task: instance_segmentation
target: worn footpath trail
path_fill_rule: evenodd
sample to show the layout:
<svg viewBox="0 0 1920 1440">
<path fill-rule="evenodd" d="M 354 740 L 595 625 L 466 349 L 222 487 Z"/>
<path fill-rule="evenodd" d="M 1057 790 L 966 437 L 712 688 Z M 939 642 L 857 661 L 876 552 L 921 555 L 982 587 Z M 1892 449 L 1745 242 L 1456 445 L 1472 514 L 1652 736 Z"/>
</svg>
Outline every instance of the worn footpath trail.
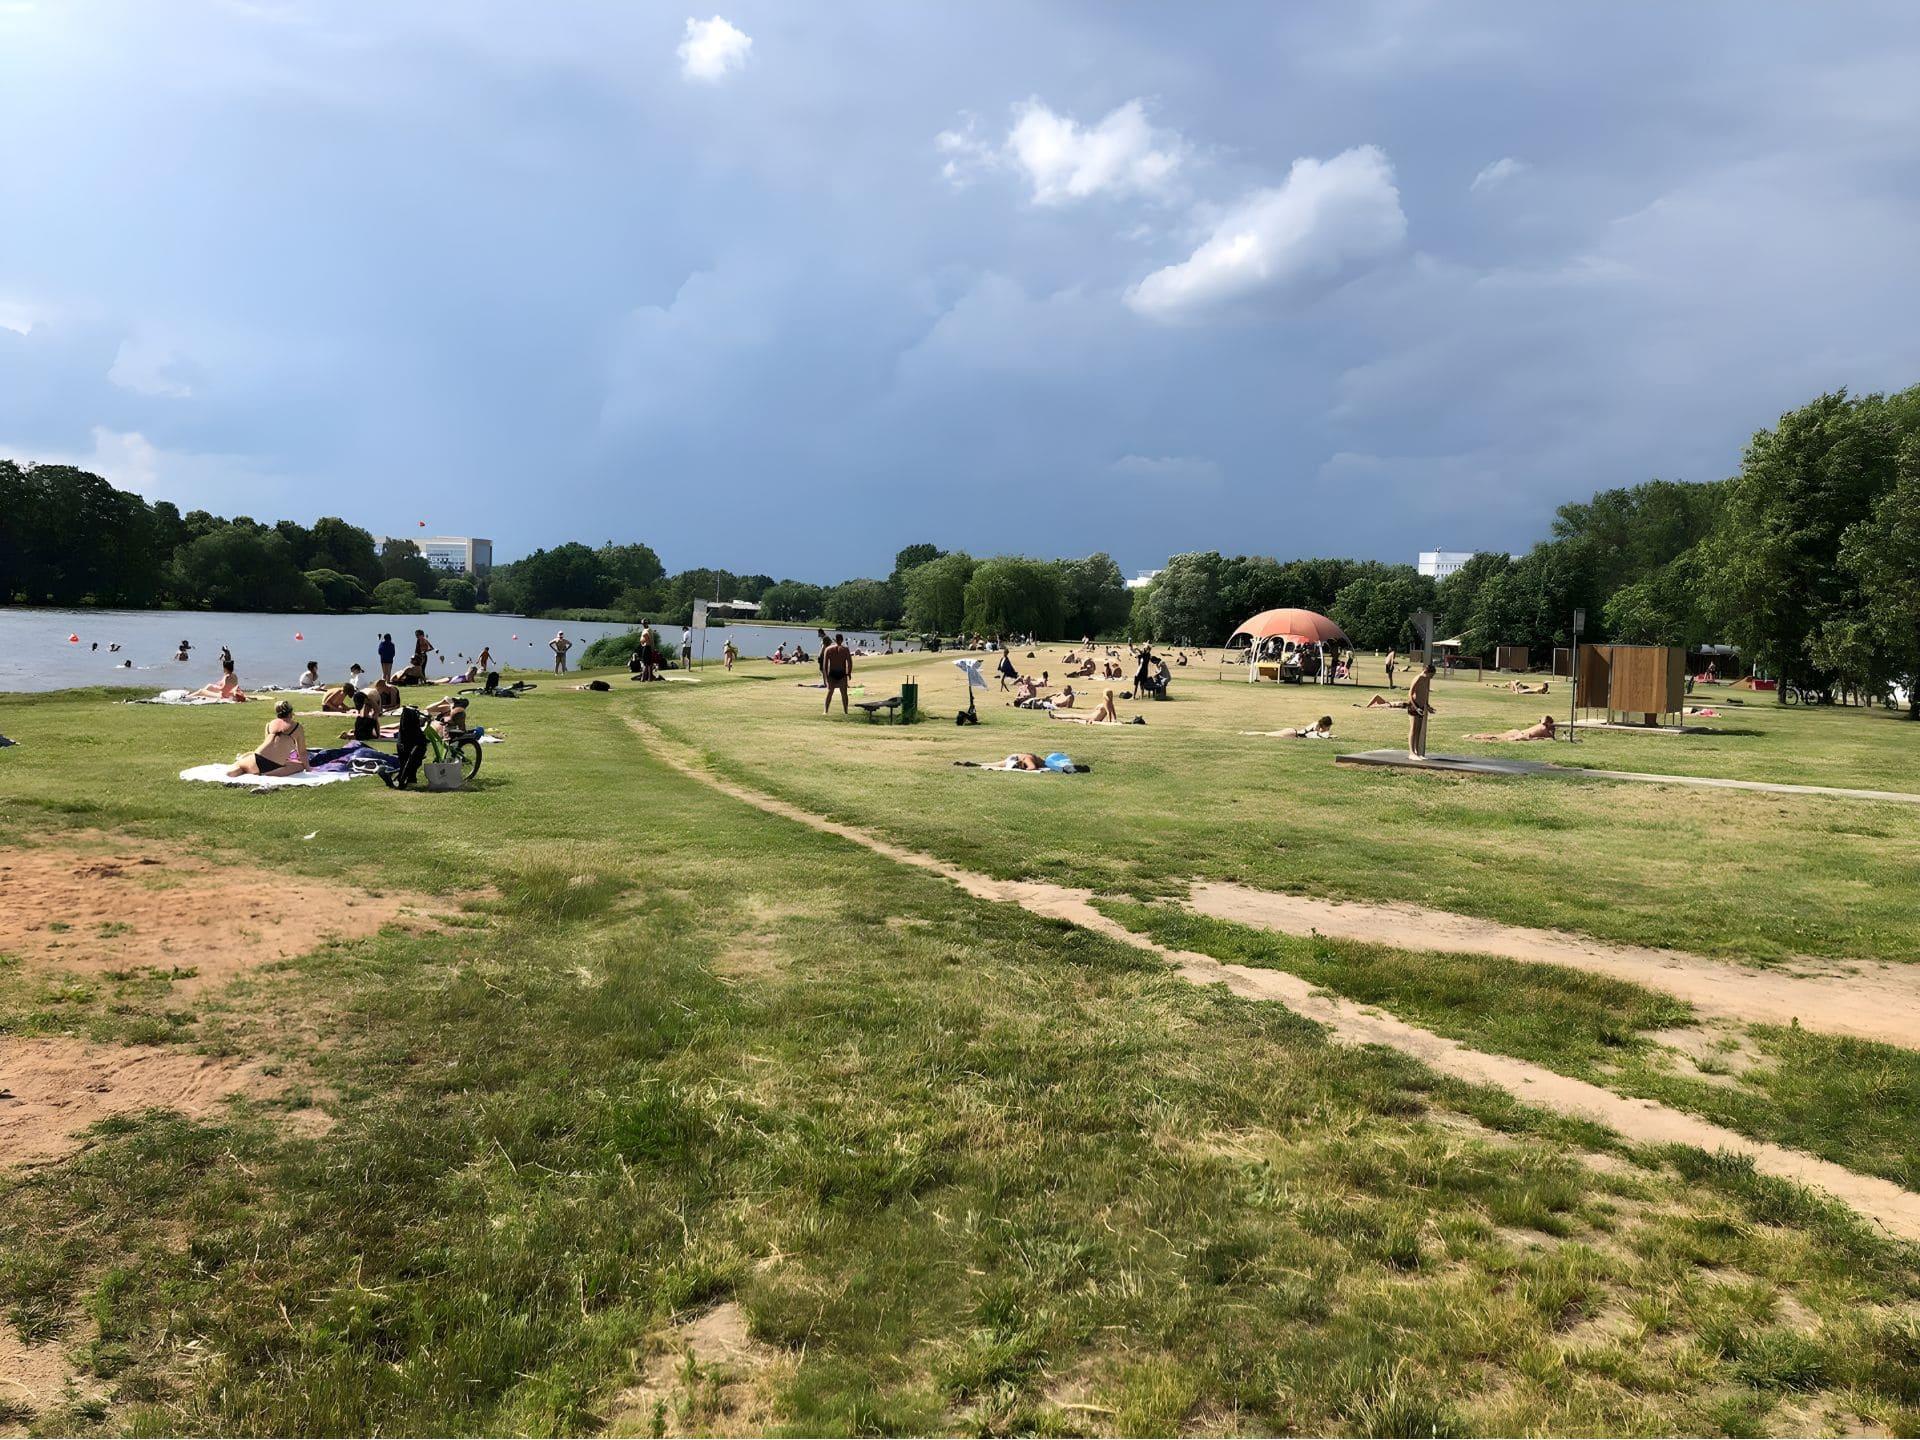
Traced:
<svg viewBox="0 0 1920 1440">
<path fill-rule="evenodd" d="M 1789 1027 L 1913 1048 L 1920 1044 L 1920 967 L 1871 962 L 1806 960 L 1766 967 L 1658 948 L 1606 943 L 1559 931 L 1512 925 L 1407 904 L 1333 901 L 1274 892 L 1228 883 L 1202 882 L 1192 887 L 1187 904 L 1202 915 L 1293 936 L 1310 935 L 1417 950 L 1494 956 L 1587 971 L 1626 981 L 1688 1001 L 1704 1017 Z"/>
<path fill-rule="evenodd" d="M 1167 948 L 1121 925 L 1095 908 L 1092 893 L 1046 882 L 996 880 L 819 815 L 713 773 L 686 747 L 641 718 L 626 720 L 663 761 L 707 786 L 765 812 L 850 841 L 897 862 L 939 874 L 976 898 L 1019 905 L 1035 914 L 1066 921 L 1120 943 L 1158 954 L 1185 979 L 1202 984 L 1222 984 L 1243 997 L 1276 1002 L 1324 1026 L 1339 1043 L 1383 1045 L 1419 1060 L 1435 1071 L 1467 1083 L 1495 1087 L 1534 1107 L 1605 1126 L 1631 1142 L 1649 1145 L 1680 1144 L 1747 1157 L 1759 1172 L 1822 1190 L 1899 1239 L 1920 1244 L 1920 1196 L 1882 1178 L 1860 1174 L 1802 1152 L 1760 1141 L 1657 1102 L 1627 1097 L 1527 1061 L 1486 1053 L 1319 989 L 1287 972 L 1228 964 L 1206 955 Z"/>
</svg>

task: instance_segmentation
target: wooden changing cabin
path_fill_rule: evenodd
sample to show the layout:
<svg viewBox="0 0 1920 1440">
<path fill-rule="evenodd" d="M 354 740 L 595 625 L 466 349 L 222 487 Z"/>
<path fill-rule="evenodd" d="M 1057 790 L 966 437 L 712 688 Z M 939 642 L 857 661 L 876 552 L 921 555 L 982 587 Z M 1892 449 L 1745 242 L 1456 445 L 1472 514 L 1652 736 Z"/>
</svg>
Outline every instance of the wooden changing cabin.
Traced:
<svg viewBox="0 0 1920 1440">
<path fill-rule="evenodd" d="M 1686 653 L 1683 647 L 1628 645 L 1583 645 L 1579 647 L 1576 702 L 1579 709 L 1605 711 L 1609 722 L 1627 723 L 1635 717 L 1648 726 L 1679 722 L 1686 704 Z"/>
</svg>

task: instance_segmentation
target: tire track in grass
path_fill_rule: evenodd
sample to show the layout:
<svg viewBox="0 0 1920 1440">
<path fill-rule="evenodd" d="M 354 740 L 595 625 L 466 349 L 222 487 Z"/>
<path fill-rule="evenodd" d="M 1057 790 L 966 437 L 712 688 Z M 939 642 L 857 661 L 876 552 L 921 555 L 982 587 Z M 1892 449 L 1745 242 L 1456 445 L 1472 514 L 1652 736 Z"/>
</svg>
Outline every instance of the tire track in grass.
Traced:
<svg viewBox="0 0 1920 1440">
<path fill-rule="evenodd" d="M 846 840 L 899 863 L 938 874 L 976 898 L 1018 905 L 1036 915 L 1061 920 L 1165 959 L 1180 976 L 1199 985 L 1223 984 L 1237 996 L 1279 1003 L 1326 1028 L 1338 1043 L 1388 1047 L 1464 1083 L 1496 1088 L 1533 1107 L 1605 1126 L 1633 1143 L 1654 1146 L 1676 1144 L 1743 1157 L 1760 1173 L 1821 1190 L 1901 1240 L 1920 1244 L 1920 1194 L 1798 1151 L 1761 1141 L 1652 1100 L 1630 1098 L 1524 1060 L 1484 1052 L 1327 992 L 1287 972 L 1233 965 L 1205 955 L 1167 948 L 1100 913 L 1091 893 L 1047 882 L 998 880 L 888 841 L 855 826 L 834 821 L 714 773 L 685 745 L 637 716 L 625 720 L 663 762 L 707 787 L 764 812 Z"/>
</svg>

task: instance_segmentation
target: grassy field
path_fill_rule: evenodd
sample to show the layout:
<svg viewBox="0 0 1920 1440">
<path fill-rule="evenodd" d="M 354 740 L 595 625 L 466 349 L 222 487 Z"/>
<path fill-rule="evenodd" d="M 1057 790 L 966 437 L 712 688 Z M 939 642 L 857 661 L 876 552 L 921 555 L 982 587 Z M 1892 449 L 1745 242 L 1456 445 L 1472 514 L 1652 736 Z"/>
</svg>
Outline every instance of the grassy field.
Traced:
<svg viewBox="0 0 1920 1440">
<path fill-rule="evenodd" d="M 1153 954 L 960 892 L 940 878 L 729 799 L 665 762 L 627 722 L 644 718 L 731 778 L 983 873 L 1086 886 L 1121 923 L 1185 948 L 1290 972 L 1491 1052 L 1519 1056 L 1912 1186 L 1920 1092 L 1909 1051 L 1793 1031 L 1711 1029 L 1738 1067 L 1679 1061 L 1668 1036 L 1699 1021 L 1668 995 L 1542 965 L 1266 935 L 1173 906 L 1195 878 L 1453 911 L 1728 956 L 1920 959 L 1920 807 L 1562 780 L 1474 781 L 1334 768 L 1329 751 L 1392 744 L 1401 717 L 1348 709 L 1353 692 L 1249 687 L 1188 668 L 1145 726 L 1093 732 L 988 704 L 980 728 L 827 720 L 793 673 L 750 664 L 733 677 L 491 703 L 477 717 L 506 735 L 466 794 L 393 793 L 371 782 L 258 796 L 177 782 L 180 767 L 230 755 L 258 737 L 260 710 L 124 708 L 106 691 L 1 699 L 0 850 L 211 855 L 265 890 L 434 896 L 448 924 L 364 930 L 202 987 L 192 965 L 113 971 L 0 955 L 0 1060 L 57 1041 L 255 1061 L 284 1087 L 192 1118 L 164 1109 L 114 1115 L 70 1159 L 0 1170 L 0 1335 L 67 1371 L 56 1393 L 0 1394 L 0 1430 L 167 1432 L 864 1432 L 1835 1433 L 1920 1428 L 1920 1256 L 1821 1198 L 1696 1151 L 1646 1148 L 1437 1076 L 1387 1049 L 1340 1047 L 1287 1010 L 1179 981 Z M 1703 737 L 1591 736 L 1571 756 L 1583 765 L 1909 789 L 1915 731 L 1879 714 L 1782 711 L 1755 697 Z M 1463 749 L 1460 733 L 1515 725 L 1539 705 L 1459 680 L 1441 686 L 1434 748 Z M 962 700 L 943 656 L 863 666 L 874 699 L 914 672 L 936 723 Z M 949 762 L 1061 747 L 1095 768 L 1072 779 L 982 775 Z M 1334 747 L 1244 735 L 1334 713 Z"/>
</svg>

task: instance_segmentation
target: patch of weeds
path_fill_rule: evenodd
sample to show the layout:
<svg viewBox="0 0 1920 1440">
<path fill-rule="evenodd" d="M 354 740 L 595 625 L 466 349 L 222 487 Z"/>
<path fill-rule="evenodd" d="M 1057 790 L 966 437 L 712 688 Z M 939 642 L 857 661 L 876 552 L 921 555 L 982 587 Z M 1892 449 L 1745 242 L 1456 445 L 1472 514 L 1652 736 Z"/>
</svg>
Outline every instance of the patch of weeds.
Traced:
<svg viewBox="0 0 1920 1440">
<path fill-rule="evenodd" d="M 114 920 L 101 922 L 96 926 L 95 933 L 98 938 L 112 938 L 132 933 L 133 926 L 126 922 Z"/>
<path fill-rule="evenodd" d="M 519 870 L 501 886 L 500 905 L 510 914 L 526 919 L 555 924 L 588 920 L 604 914 L 629 885 L 625 877 L 612 876 L 564 863 L 535 863 Z"/>
<path fill-rule="evenodd" d="M 1826 1348 L 1813 1338 L 1790 1330 L 1771 1329 L 1737 1335 L 1733 1347 L 1733 1374 L 1753 1388 L 1807 1392 L 1822 1388 L 1827 1382 L 1830 1367 Z"/>
</svg>

